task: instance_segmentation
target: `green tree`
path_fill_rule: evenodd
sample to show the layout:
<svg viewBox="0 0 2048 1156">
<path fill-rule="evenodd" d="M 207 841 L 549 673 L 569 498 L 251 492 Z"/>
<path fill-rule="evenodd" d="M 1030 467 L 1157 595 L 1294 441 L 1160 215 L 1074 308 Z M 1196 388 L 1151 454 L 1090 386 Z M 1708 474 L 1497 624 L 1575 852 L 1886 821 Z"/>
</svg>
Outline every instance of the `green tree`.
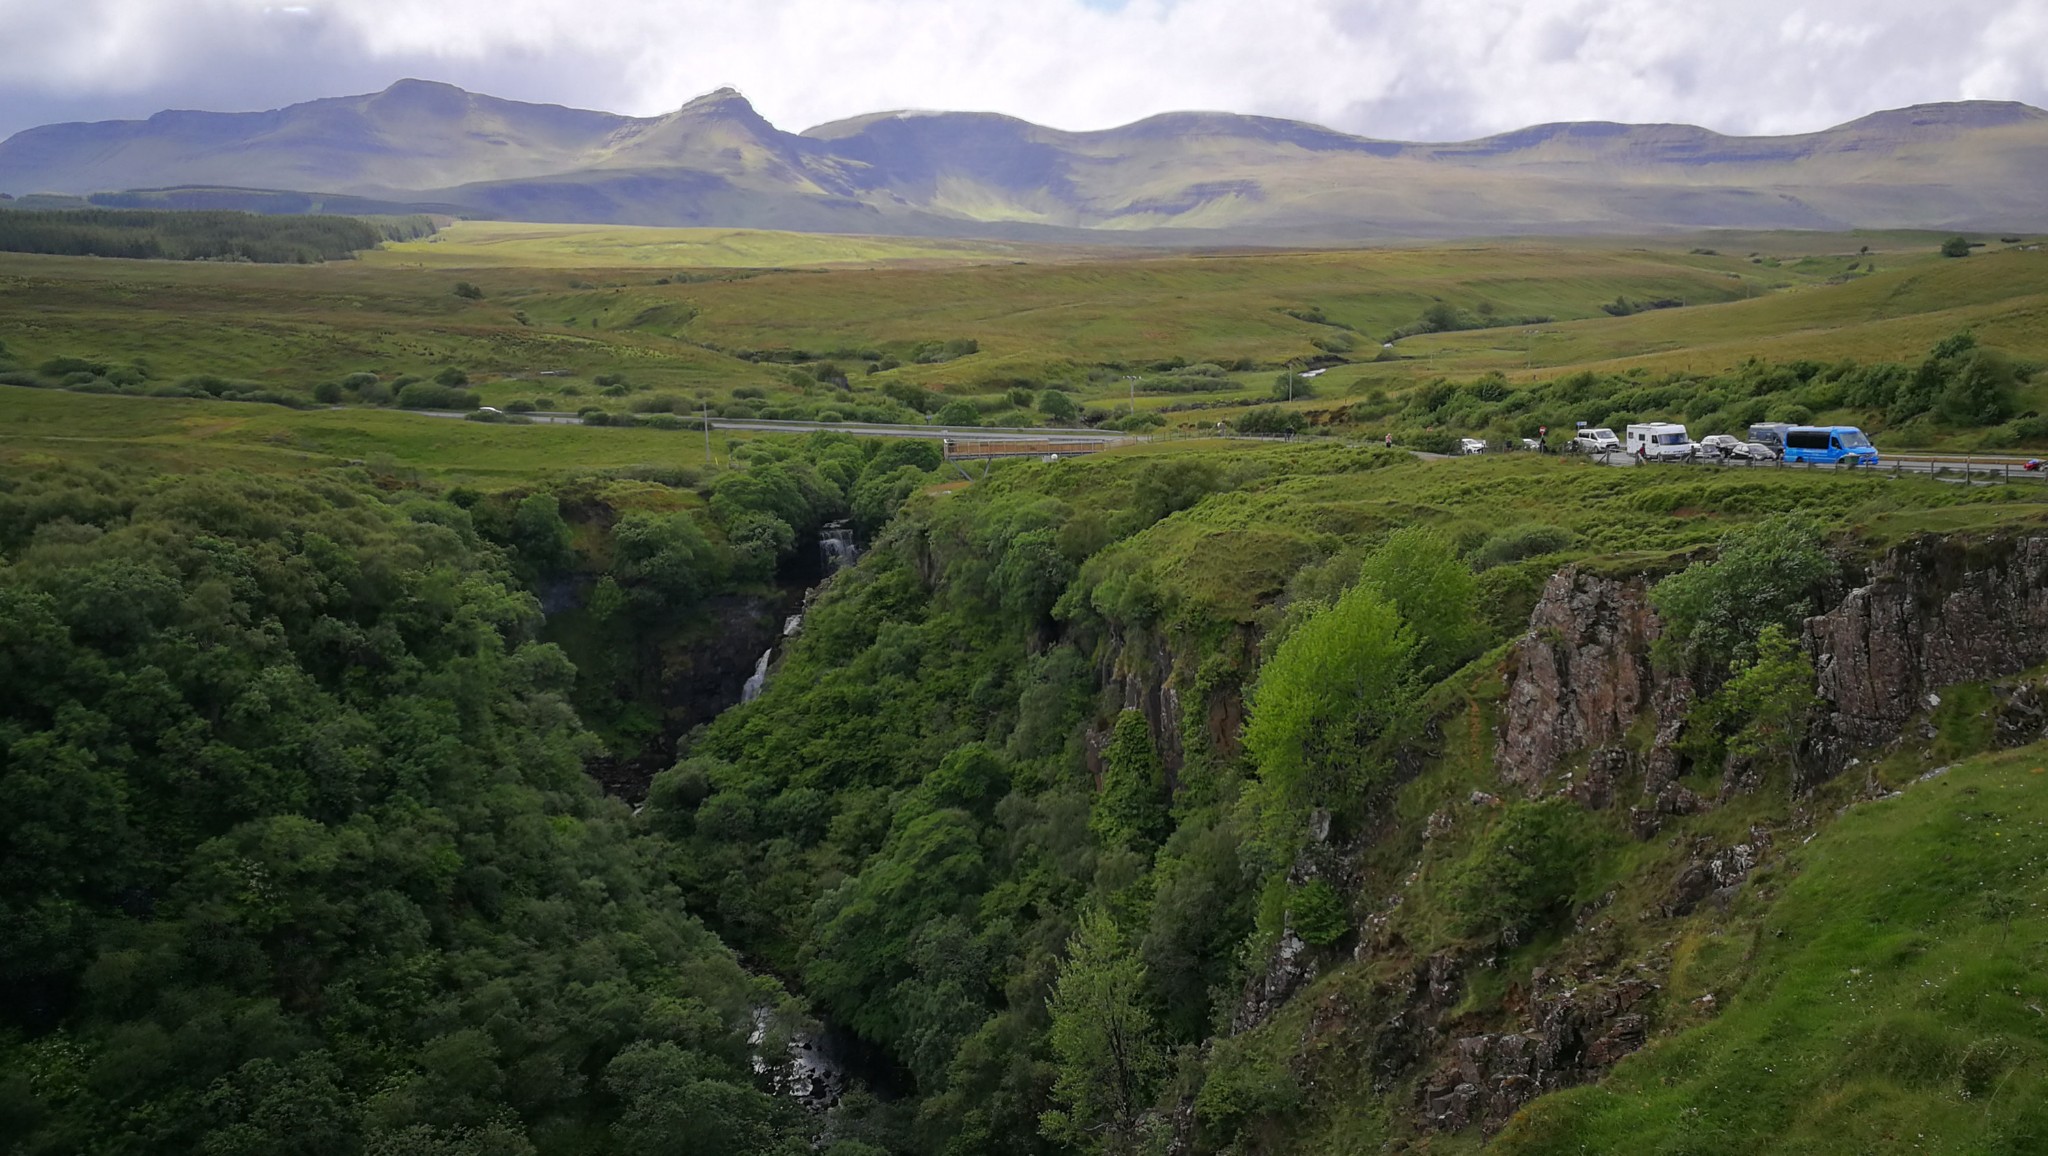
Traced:
<svg viewBox="0 0 2048 1156">
<path fill-rule="evenodd" d="M 1244 743 L 1258 770 L 1258 782 L 1244 796 L 1253 813 L 1252 831 L 1272 866 L 1291 858 L 1309 809 L 1338 801 L 1371 784 L 1379 764 L 1370 754 L 1370 743 L 1401 714 L 1412 692 L 1416 640 L 1397 607 L 1374 583 L 1359 582 L 1328 608 L 1315 613 L 1290 632 L 1263 666 L 1249 696 Z"/>
<path fill-rule="evenodd" d="M 1790 629 L 1811 612 L 1816 594 L 1835 573 L 1835 565 L 1825 552 L 1818 524 L 1802 515 L 1780 515 L 1725 534 L 1713 559 L 1697 561 L 1653 587 L 1649 598 L 1663 619 L 1664 633 L 1658 645 L 1664 653 L 1714 681 L 1732 665 L 1751 661 L 1760 632 L 1773 622 Z"/>
<path fill-rule="evenodd" d="M 561 515 L 559 501 L 553 492 L 544 491 L 524 497 L 514 509 L 510 527 L 511 544 L 521 561 L 536 576 L 547 576 L 562 572 L 573 565 L 575 556 L 571 529 Z"/>
<path fill-rule="evenodd" d="M 1152 743 L 1149 725 L 1141 712 L 1126 709 L 1119 714 L 1105 752 L 1102 783 L 1091 810 L 1090 825 L 1106 845 L 1142 849 L 1156 846 L 1170 827 L 1165 769 Z"/>
<path fill-rule="evenodd" d="M 1949 258 L 1961 258 L 1970 256 L 1972 246 L 1968 239 L 1962 236 L 1953 236 L 1946 239 L 1940 247 L 1941 256 Z"/>
<path fill-rule="evenodd" d="M 1430 527 L 1414 526 L 1396 532 L 1362 562 L 1358 581 L 1376 588 L 1397 609 L 1413 633 L 1417 646 L 1416 657 L 1426 681 L 1456 668 L 1477 653 L 1482 637 L 1476 578 L 1447 538 Z"/>
<path fill-rule="evenodd" d="M 1080 408 L 1070 395 L 1059 390 L 1047 389 L 1040 394 L 1037 401 L 1037 409 L 1050 420 L 1061 423 L 1072 423 L 1078 421 L 1081 415 Z"/>
<path fill-rule="evenodd" d="M 932 420 L 935 424 L 949 426 L 977 426 L 980 421 L 980 413 L 972 403 L 965 400 L 956 400 L 946 404 L 933 415 Z"/>
<path fill-rule="evenodd" d="M 1760 632 L 1753 659 L 1737 667 L 1716 698 L 1716 713 L 1725 721 L 1739 725 L 1727 743 L 1729 752 L 1739 758 L 1798 767 L 1798 756 L 1819 700 L 1814 690 L 1815 672 L 1810 658 L 1784 624 L 1771 623 Z"/>
<path fill-rule="evenodd" d="M 1139 1120 L 1165 1067 L 1166 1058 L 1143 1000 L 1146 983 L 1145 965 L 1129 950 L 1111 917 L 1098 909 L 1084 912 L 1047 1006 L 1051 1016 L 1050 1041 L 1058 1066 L 1052 1097 L 1059 1106 L 1041 1115 L 1040 1127 L 1045 1137 L 1089 1151 L 1128 1152 L 1137 1141 Z"/>
<path fill-rule="evenodd" d="M 1971 352 L 1956 366 L 1940 396 L 1937 409 L 1942 419 L 1957 426 L 1990 426 L 2006 421 L 2014 413 L 2017 376 L 2012 363 L 2000 353 L 1987 349 L 1978 349 Z"/>
<path fill-rule="evenodd" d="M 1572 897 L 1592 846 L 1586 812 L 1570 801 L 1552 797 L 1539 802 L 1513 802 L 1474 844 L 1468 856 L 1451 868 L 1443 887 L 1443 900 L 1465 934 L 1513 937 L 1540 924 Z"/>
</svg>

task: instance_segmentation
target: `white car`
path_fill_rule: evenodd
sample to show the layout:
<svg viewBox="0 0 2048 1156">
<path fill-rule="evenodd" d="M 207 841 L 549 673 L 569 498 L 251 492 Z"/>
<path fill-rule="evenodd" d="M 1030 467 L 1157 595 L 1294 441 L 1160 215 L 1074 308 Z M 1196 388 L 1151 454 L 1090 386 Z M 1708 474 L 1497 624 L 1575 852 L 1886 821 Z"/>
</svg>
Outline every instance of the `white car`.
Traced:
<svg viewBox="0 0 2048 1156">
<path fill-rule="evenodd" d="M 1460 445 L 1459 454 L 1464 455 L 1474 455 L 1486 452 L 1488 448 L 1488 443 L 1481 439 L 1467 437 L 1460 439 Z"/>
<path fill-rule="evenodd" d="M 1611 429 L 1602 427 L 1581 430 L 1571 441 L 1570 448 L 1573 452 L 1597 454 L 1621 450 L 1623 444 Z"/>
</svg>

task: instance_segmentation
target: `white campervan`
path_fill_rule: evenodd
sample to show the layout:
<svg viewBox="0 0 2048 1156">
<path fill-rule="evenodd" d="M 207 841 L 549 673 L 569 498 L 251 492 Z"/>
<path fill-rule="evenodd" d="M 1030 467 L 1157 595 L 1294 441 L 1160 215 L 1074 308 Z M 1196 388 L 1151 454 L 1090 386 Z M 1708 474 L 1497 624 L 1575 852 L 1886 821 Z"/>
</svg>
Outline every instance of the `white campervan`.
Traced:
<svg viewBox="0 0 2048 1156">
<path fill-rule="evenodd" d="M 1666 460 L 1690 458 L 1698 452 L 1698 446 L 1690 439 L 1686 426 L 1676 423 L 1654 422 L 1628 425 L 1626 429 L 1626 449 L 1629 454 L 1649 460 Z"/>
</svg>

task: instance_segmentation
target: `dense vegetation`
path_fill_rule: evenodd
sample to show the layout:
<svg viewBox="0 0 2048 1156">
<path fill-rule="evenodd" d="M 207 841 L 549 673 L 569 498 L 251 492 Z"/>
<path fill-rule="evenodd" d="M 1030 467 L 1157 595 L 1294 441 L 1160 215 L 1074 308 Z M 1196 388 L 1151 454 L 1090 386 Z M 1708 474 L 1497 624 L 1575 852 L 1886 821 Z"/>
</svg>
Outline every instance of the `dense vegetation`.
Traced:
<svg viewBox="0 0 2048 1156">
<path fill-rule="evenodd" d="M 412 239 L 433 232 L 432 222 L 424 217 L 389 218 L 376 221 L 353 217 L 303 215 L 283 216 L 231 211 L 192 211 L 91 208 L 71 210 L 11 210 L 0 213 L 0 251 L 98 257 L 302 264 L 345 259 L 388 240 Z"/>
<path fill-rule="evenodd" d="M 600 797 L 580 766 L 594 744 L 567 703 L 576 673 L 560 649 L 536 641 L 538 606 L 461 507 L 418 493 L 388 495 L 350 480 L 291 482 L 233 475 L 151 480 L 96 471 L 52 471 L 35 480 L 11 474 L 0 497 L 0 679 L 7 689 L 0 713 L 0 975 L 0 1131 L 11 1151 L 515 1153 L 535 1150 L 769 1152 L 789 1130 L 789 1111 L 752 1085 L 747 1038 L 757 1008 L 779 1008 L 775 987 L 749 977 L 677 899 L 674 860 L 635 834 L 624 806 Z"/>
<path fill-rule="evenodd" d="M 1246 354 L 1026 364 L 1001 324 L 979 341 L 928 319 L 870 340 L 766 327 L 722 353 L 685 339 L 727 281 L 527 288 L 476 273 L 420 279 L 412 327 L 358 346 L 330 300 L 319 352 L 287 377 L 222 344 L 196 373 L 179 336 L 154 355 L 79 356 L 39 329 L 0 352 L 5 379 L 118 397 L 8 389 L 0 485 L 0 1152 L 751 1152 L 908 1153 L 1472 1151 L 1486 1135 L 1424 1121 L 1416 1107 L 1452 1038 L 1522 1030 L 1538 989 L 1598 969 L 1654 976 L 1649 1047 L 1598 1085 L 1537 1102 L 1493 1142 L 1515 1151 L 1758 1150 L 1789 1134 L 1810 1152 L 1867 1151 L 1911 1121 L 1954 1149 L 2030 1152 L 2048 1101 L 2033 908 L 2047 843 L 2021 796 L 2037 754 L 1913 780 L 1992 743 L 1990 712 L 2013 688 L 1953 687 L 1897 750 L 1823 783 L 1802 762 L 1816 679 L 1799 624 L 1853 581 L 1876 545 L 1926 530 L 1975 536 L 2048 522 L 2042 491 L 1850 475 L 1611 469 L 1530 454 L 1428 464 L 1376 445 L 1678 412 L 1705 429 L 1799 407 L 1926 439 L 2025 440 L 2041 382 L 2026 360 L 1966 335 L 1892 363 L 1756 358 L 1713 373 L 1655 369 L 1388 379 L 1386 393 L 1316 378 L 1317 399 L 1216 412 L 1243 429 L 1371 433 L 1369 444 L 1164 442 L 1081 460 L 1003 463 L 972 485 L 940 476 L 936 442 L 705 438 L 688 415 L 928 414 L 945 421 L 1151 422 L 1169 410 L 1110 413 L 1115 397 L 1193 405 L 1269 398 L 1276 363 Z M 1554 573 L 1570 564 L 1635 581 L 1662 620 L 1656 668 L 1686 676 L 1681 786 L 1715 807 L 1665 816 L 1646 841 L 1627 810 L 1508 787 L 1492 765 L 1503 655 Z M 888 1102 L 860 1093 L 817 1115 L 773 1095 L 755 1065 L 807 1011 L 879 1048 Z M 1694 854 L 1775 830 L 1779 849 L 1729 907 L 1671 908 L 1666 884 Z M 759 615 L 778 656 L 761 698 L 721 714 L 678 693 L 708 653 L 759 654 Z M 871 550 L 822 589 L 791 640 L 776 621 L 822 525 L 846 520 Z M 1404 298 L 1390 319 L 1259 291 L 1261 323 L 1314 327 L 1317 355 L 1430 307 Z M 430 421 L 392 407 L 584 409 L 586 427 Z M 602 797 L 587 777 L 632 757 L 655 774 L 640 811 Z M 1607 283 L 1581 305 L 1658 303 L 1672 289 Z M 1441 1036 L 1402 1034 L 1423 993 L 1440 1002 Z M 78 303 L 60 279 L 35 281 L 60 329 Z M 753 375 L 698 388 L 673 368 L 683 361 Z M 828 275 L 750 277 L 794 301 Z M 296 284 L 302 270 L 237 269 L 235 286 Z M 1905 787 L 1903 798 L 1829 827 L 1861 795 Z M 320 410 L 211 405 L 213 399 L 318 401 Z M 1495 318 L 1551 308 L 1506 290 Z M 1621 741 L 1632 764 L 1659 741 L 1639 727 Z M 153 265 L 168 286 L 221 271 Z M 1172 269 L 1168 295 L 1210 275 Z"/>
</svg>

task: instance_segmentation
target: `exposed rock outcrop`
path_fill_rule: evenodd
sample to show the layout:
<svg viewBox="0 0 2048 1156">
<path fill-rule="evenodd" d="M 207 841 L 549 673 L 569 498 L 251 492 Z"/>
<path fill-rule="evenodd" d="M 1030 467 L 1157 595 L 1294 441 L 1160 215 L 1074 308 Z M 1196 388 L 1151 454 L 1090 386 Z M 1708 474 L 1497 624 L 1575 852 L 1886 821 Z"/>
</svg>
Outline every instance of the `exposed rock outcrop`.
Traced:
<svg viewBox="0 0 2048 1156">
<path fill-rule="evenodd" d="M 1657 632 L 1641 579 L 1619 581 L 1583 572 L 1574 567 L 1562 570 L 1550 579 L 1532 615 L 1529 633 L 1511 656 L 1508 689 L 1502 709 L 1495 768 L 1504 780 L 1531 792 L 1543 789 L 1570 755 L 1616 742 L 1631 725 L 1653 694 L 1648 649 Z"/>
<path fill-rule="evenodd" d="M 1568 977 L 1549 976 L 1538 971 L 1530 997 L 1529 1020 L 1534 1026 L 1527 1031 L 1479 1034 L 1458 1039 L 1445 1062 L 1424 1081 L 1419 1091 L 1426 1125 L 1435 1131 L 1456 1131 L 1478 1122 L 1489 1133 L 1499 1128 L 1525 1103 L 1537 1096 L 1597 1079 L 1618 1060 L 1645 1045 L 1651 1026 L 1649 1007 L 1659 985 L 1639 976 L 1580 983 Z"/>
<path fill-rule="evenodd" d="M 1854 749 L 1890 744 L 1913 716 L 1929 708 L 1928 695 L 1950 685 L 2009 676 L 2048 660 L 2048 538 L 2033 537 L 1970 543 L 1931 537 L 1913 540 L 1887 553 L 1874 565 L 1869 583 L 1849 592 L 1835 609 L 1806 621 L 1805 637 L 1816 664 L 1817 690 L 1829 707 L 1814 740 L 1819 763 L 1828 772 L 1836 771 Z"/>
</svg>

